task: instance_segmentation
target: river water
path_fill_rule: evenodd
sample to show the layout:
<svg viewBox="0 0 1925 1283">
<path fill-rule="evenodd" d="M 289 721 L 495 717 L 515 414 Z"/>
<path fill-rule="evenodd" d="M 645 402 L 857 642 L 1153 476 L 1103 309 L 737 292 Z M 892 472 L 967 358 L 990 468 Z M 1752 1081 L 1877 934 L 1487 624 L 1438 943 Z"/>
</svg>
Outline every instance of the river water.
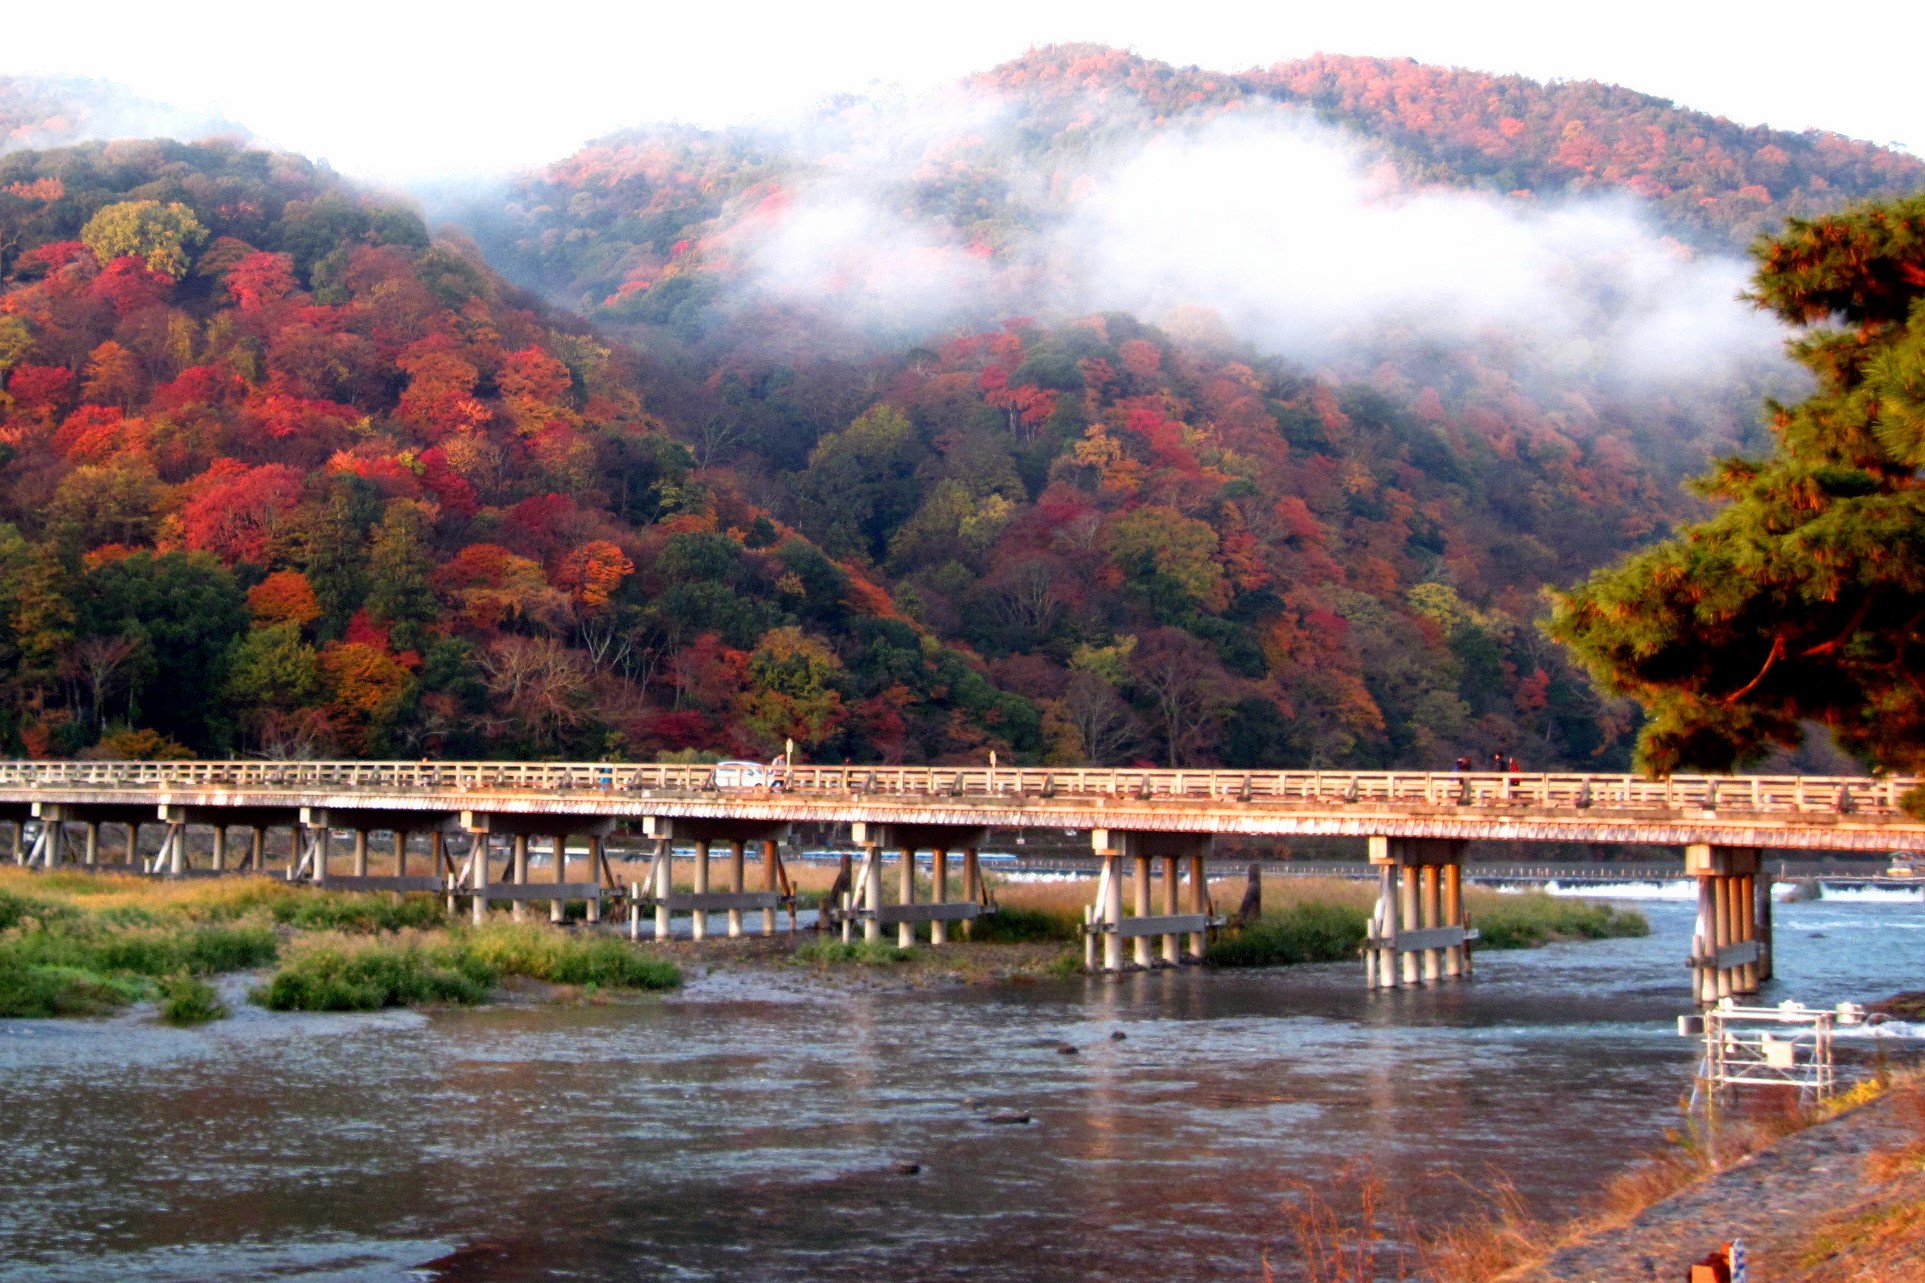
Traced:
<svg viewBox="0 0 1925 1283">
<path fill-rule="evenodd" d="M 668 996 L 615 1005 L 339 1016 L 279 1016 L 236 1005 L 236 1018 L 201 1030 L 172 1030 L 139 1013 L 103 1020 L 0 1024 L 0 1279 L 937 1279 L 1012 1280 L 1259 1279 L 1263 1253 L 1287 1262 L 1294 1239 L 1279 1208 L 1302 1183 L 1335 1192 L 1343 1169 L 1362 1159 L 1424 1217 L 1462 1212 L 1495 1180 L 1511 1180 L 1547 1213 L 1570 1208 L 1663 1135 L 1691 1081 L 1695 1046 L 1673 1032 L 1686 992 L 1690 905 L 1651 898 L 1652 937 L 1480 955 L 1474 984 L 1367 996 L 1355 964 L 1240 973 L 1187 970 L 1098 979 L 904 991 L 824 988 L 801 974 L 713 973 Z M 1778 980 L 1764 998 L 1827 1002 L 1925 986 L 1925 905 L 1903 897 L 1779 905 Z M 986 1121 L 1000 1111 L 1031 1114 L 1027 1126 Z"/>
</svg>

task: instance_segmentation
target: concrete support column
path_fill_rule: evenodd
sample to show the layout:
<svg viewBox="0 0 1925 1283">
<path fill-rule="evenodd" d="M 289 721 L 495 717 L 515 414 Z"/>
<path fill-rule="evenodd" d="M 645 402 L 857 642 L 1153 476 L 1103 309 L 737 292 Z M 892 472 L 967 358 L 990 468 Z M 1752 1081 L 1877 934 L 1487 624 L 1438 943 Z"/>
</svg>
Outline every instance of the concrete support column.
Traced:
<svg viewBox="0 0 1925 1283">
<path fill-rule="evenodd" d="M 251 826 L 251 836 L 247 867 L 256 874 L 264 873 L 266 869 L 266 827 L 262 825 Z"/>
<path fill-rule="evenodd" d="M 1773 914 L 1772 879 L 1767 872 L 1758 878 L 1754 894 L 1754 911 L 1756 919 L 1756 935 L 1760 950 L 1758 977 L 1762 984 L 1773 979 Z"/>
<path fill-rule="evenodd" d="M 864 941 L 878 941 L 881 937 L 881 925 L 878 918 L 882 903 L 880 849 L 878 845 L 865 845 L 864 909 L 869 910 L 864 922 Z"/>
<path fill-rule="evenodd" d="M 940 845 L 932 848 L 932 903 L 942 904 L 948 901 L 947 850 Z M 947 922 L 940 920 L 933 920 L 930 929 L 932 947 L 947 944 Z"/>
<path fill-rule="evenodd" d="M 669 838 L 658 839 L 658 858 L 655 864 L 654 885 L 651 890 L 656 901 L 654 938 L 659 942 L 670 939 L 672 912 L 665 903 L 672 890 L 672 873 L 673 849 Z"/>
<path fill-rule="evenodd" d="M 1461 879 L 1462 865 L 1450 864 L 1443 867 L 1443 920 L 1447 925 L 1465 926 Z M 1467 944 L 1460 944 L 1445 950 L 1444 971 L 1447 978 L 1458 978 L 1467 972 Z"/>
<path fill-rule="evenodd" d="M 486 893 L 489 879 L 489 834 L 476 832 L 473 836 L 473 848 L 470 864 L 470 874 L 474 893 L 471 910 L 472 921 L 475 926 L 480 926 L 484 923 L 487 911 Z"/>
<path fill-rule="evenodd" d="M 772 895 L 780 891 L 780 869 L 778 841 L 766 838 L 762 843 L 762 854 L 764 891 Z M 776 929 L 776 909 L 770 908 L 763 911 L 763 936 L 774 936 Z"/>
<path fill-rule="evenodd" d="M 900 851 L 899 888 L 899 905 L 908 906 L 916 904 L 915 869 L 915 849 L 906 847 Z M 916 938 L 915 923 L 906 921 L 898 924 L 897 935 L 897 948 L 908 949 L 914 945 Z"/>
<path fill-rule="evenodd" d="M 369 835 L 367 829 L 355 828 L 352 851 L 352 874 L 357 877 L 365 877 L 369 875 L 368 854 L 368 841 Z"/>
<path fill-rule="evenodd" d="M 98 864 L 100 827 L 99 822 L 90 822 L 85 825 L 84 851 L 83 856 L 84 864 L 90 867 Z"/>
<path fill-rule="evenodd" d="M 137 867 L 139 863 L 139 824 L 129 821 L 125 826 L 125 845 L 122 862 Z"/>
<path fill-rule="evenodd" d="M 1398 932 L 1420 929 L 1419 912 L 1419 868 L 1406 864 L 1401 867 Z M 1401 979 L 1404 986 L 1413 986 L 1420 982 L 1420 961 L 1416 951 L 1399 951 Z"/>
<path fill-rule="evenodd" d="M 566 881 L 566 834 L 558 833 L 551 836 L 554 869 L 552 881 L 558 885 Z M 565 918 L 563 902 L 558 898 L 550 903 L 550 923 L 560 924 Z"/>
<path fill-rule="evenodd" d="M 1421 868 L 1421 915 L 1423 928 L 1433 928 L 1442 925 L 1442 902 L 1439 866 L 1427 865 Z M 1435 983 L 1442 977 L 1442 949 L 1434 947 L 1424 949 L 1422 962 L 1423 978 L 1426 983 Z"/>
<path fill-rule="evenodd" d="M 603 840 L 600 835 L 591 834 L 587 839 L 588 847 L 588 856 L 590 867 L 588 880 L 606 889 L 603 877 L 604 859 Z M 598 897 L 588 900 L 586 907 L 586 921 L 592 925 L 601 922 L 601 901 Z"/>
<path fill-rule="evenodd" d="M 1697 912 L 1694 927 L 1692 959 L 1695 964 L 1694 977 L 1695 996 L 1698 1002 L 1708 1005 L 1717 1001 L 1716 979 L 1713 967 L 1715 952 L 1716 891 L 1714 878 L 1707 876 L 1698 878 Z"/>
<path fill-rule="evenodd" d="M 176 877 L 183 876 L 189 866 L 187 846 L 186 824 L 178 823 L 169 823 L 166 841 L 170 855 L 168 870 L 169 876 Z"/>
<path fill-rule="evenodd" d="M 1152 859 L 1146 855 L 1133 856 L 1133 911 L 1135 916 L 1145 918 L 1152 915 L 1152 898 L 1150 881 L 1152 869 Z M 1133 961 L 1136 966 L 1147 969 L 1153 964 L 1153 954 L 1151 938 L 1147 936 L 1137 936 L 1133 942 Z"/>
<path fill-rule="evenodd" d="M 1189 858 L 1189 873 L 1192 913 L 1203 914 L 1209 911 L 1208 883 L 1204 856 L 1192 854 Z M 1190 954 L 1196 961 L 1202 961 L 1206 952 L 1207 932 L 1201 930 L 1190 933 Z"/>
<path fill-rule="evenodd" d="M 25 820 L 13 822 L 10 827 L 11 859 L 15 865 L 23 865 L 25 861 L 25 851 L 24 836 Z"/>
<path fill-rule="evenodd" d="M 846 944 L 852 941 L 852 914 L 858 907 L 855 889 L 855 875 L 852 856 L 846 852 L 840 855 L 837 884 L 843 888 L 840 903 L 836 906 L 839 912 L 839 925 L 841 941 Z"/>
<path fill-rule="evenodd" d="M 730 866 L 729 889 L 732 894 L 742 894 L 746 891 L 745 868 L 745 842 L 739 839 L 730 841 Z M 730 938 L 739 938 L 743 933 L 743 912 L 738 908 L 731 908 L 727 916 L 727 933 Z"/>
<path fill-rule="evenodd" d="M 1738 901 L 1737 905 L 1741 940 L 1756 942 L 1756 876 L 1742 875 L 1737 880 Z M 1759 987 L 1759 964 L 1755 958 L 1741 967 L 1741 978 L 1743 993 L 1755 994 Z"/>
<path fill-rule="evenodd" d="M 1099 920 L 1108 928 L 1103 935 L 1103 968 L 1109 972 L 1120 972 L 1123 966 L 1122 939 L 1118 931 L 1122 921 L 1122 862 L 1120 854 L 1113 850 L 1096 852 L 1103 859 L 1104 884 L 1104 897 Z"/>
<path fill-rule="evenodd" d="M 529 858 L 528 837 L 524 834 L 516 834 L 512 836 L 511 882 L 517 886 L 527 886 L 529 879 Z M 511 919 L 516 922 L 525 921 L 525 901 L 517 899 L 511 903 Z"/>
<path fill-rule="evenodd" d="M 45 820 L 42 825 L 46 835 L 44 867 L 50 870 L 60 866 L 64 858 L 65 822 L 60 820 Z"/>
<path fill-rule="evenodd" d="M 705 839 L 696 841 L 694 847 L 693 892 L 699 895 L 708 893 L 710 889 L 710 859 L 709 842 Z M 706 940 L 708 931 L 708 912 L 702 909 L 694 909 L 692 913 L 691 939 L 698 941 Z"/>
<path fill-rule="evenodd" d="M 981 903 L 983 899 L 983 889 L 980 870 L 978 849 L 974 845 L 964 848 L 964 898 L 973 903 Z M 964 920 L 961 926 L 964 939 L 969 941 L 973 936 L 973 920 Z"/>
<path fill-rule="evenodd" d="M 1371 917 L 1371 935 L 1378 940 L 1389 939 L 1394 933 L 1397 910 L 1395 890 L 1396 866 L 1385 863 L 1379 866 L 1378 898 Z M 1386 946 L 1366 948 L 1366 985 L 1370 989 L 1395 987 L 1395 952 Z"/>
<path fill-rule="evenodd" d="M 398 877 L 408 877 L 408 860 L 407 853 L 408 833 L 398 829 L 393 832 L 392 849 L 394 865 L 394 875 Z"/>
<path fill-rule="evenodd" d="M 226 826 L 219 824 L 212 826 L 211 841 L 211 868 L 217 872 L 224 872 L 226 868 Z"/>
<path fill-rule="evenodd" d="M 1173 916 L 1179 913 L 1179 859 L 1174 856 L 1165 856 L 1162 861 L 1163 894 L 1162 899 L 1162 911 L 1165 916 Z M 1181 960 L 1181 939 L 1178 933 L 1170 932 L 1161 936 L 1161 947 L 1162 961 L 1171 966 L 1179 965 Z"/>
</svg>

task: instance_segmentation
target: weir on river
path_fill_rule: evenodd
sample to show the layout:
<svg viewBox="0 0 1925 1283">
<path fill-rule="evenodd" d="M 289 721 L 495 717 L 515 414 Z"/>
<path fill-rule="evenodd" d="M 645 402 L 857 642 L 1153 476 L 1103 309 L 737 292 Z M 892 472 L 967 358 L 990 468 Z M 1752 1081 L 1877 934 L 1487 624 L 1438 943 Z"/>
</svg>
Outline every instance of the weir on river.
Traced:
<svg viewBox="0 0 1925 1283">
<path fill-rule="evenodd" d="M 1758 878 L 1762 848 L 1879 853 L 1925 850 L 1925 823 L 1901 808 L 1911 778 L 1550 774 L 848 766 L 344 761 L 0 762 L 0 822 L 11 822 L 15 861 L 46 869 L 68 862 L 68 825 L 82 827 L 81 865 L 100 866 L 102 824 L 126 824 L 129 867 L 144 823 L 165 826 L 160 853 L 144 871 L 190 875 L 189 826 L 212 830 L 210 872 L 266 871 L 268 830 L 290 831 L 286 878 L 367 890 L 428 891 L 468 897 L 479 920 L 490 901 L 547 902 L 558 920 L 566 902 L 586 902 L 592 922 L 608 899 L 627 903 L 634 928 L 650 908 L 661 936 L 674 912 L 690 913 L 699 940 L 716 912 L 738 936 L 750 911 L 773 933 L 776 908 L 792 902 L 777 845 L 795 823 L 846 825 L 862 854 L 844 900 L 843 926 L 875 941 L 892 924 L 905 945 L 926 921 L 935 945 L 988 908 L 977 856 L 990 829 L 1044 828 L 1086 833 L 1101 869 L 1087 918 L 1088 966 L 1108 971 L 1200 960 L 1216 916 L 1204 868 L 1215 835 L 1364 837 L 1381 888 L 1365 951 L 1368 983 L 1389 989 L 1467 976 L 1474 933 L 1465 920 L 1460 886 L 1469 841 L 1571 841 L 1680 846 L 1700 892 L 1691 962 L 1699 1001 L 1755 992 L 1771 974 L 1769 881 Z M 615 876 L 602 843 L 619 828 L 654 839 L 655 859 L 644 879 L 624 884 Z M 669 879 L 673 843 L 695 844 L 695 888 L 677 894 Z M 529 881 L 530 839 L 547 841 L 554 856 L 552 882 Z M 392 833 L 393 873 L 369 873 L 370 833 Z M 331 871 L 333 833 L 353 831 L 353 874 Z M 728 890 L 710 888 L 710 847 L 728 846 Z M 567 882 L 570 840 L 585 842 L 590 880 Z M 932 899 L 917 903 L 916 855 L 931 852 Z M 429 872 L 410 874 L 409 836 L 427 834 Z M 763 888 L 746 888 L 746 848 L 761 846 Z M 245 853 L 229 868 L 227 836 L 235 826 L 252 832 Z M 884 902 L 883 851 L 897 855 L 897 897 Z M 952 900 L 948 855 L 962 853 L 962 898 Z M 1155 865 L 1161 864 L 1162 905 L 1154 912 Z M 500 844 L 505 882 L 490 874 Z"/>
</svg>

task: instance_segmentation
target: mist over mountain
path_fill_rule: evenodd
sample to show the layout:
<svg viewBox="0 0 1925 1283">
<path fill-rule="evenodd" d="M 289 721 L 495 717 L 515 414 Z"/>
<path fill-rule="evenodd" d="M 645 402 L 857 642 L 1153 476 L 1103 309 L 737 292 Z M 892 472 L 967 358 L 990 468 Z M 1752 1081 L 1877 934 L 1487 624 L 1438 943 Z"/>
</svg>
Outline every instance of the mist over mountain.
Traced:
<svg viewBox="0 0 1925 1283">
<path fill-rule="evenodd" d="M 1203 764 L 1439 767 L 1464 752 L 1513 751 L 1532 766 L 1624 764 L 1635 713 L 1597 695 L 1533 626 L 1544 585 L 1567 582 L 1700 510 L 1676 483 L 1715 453 L 1766 448 L 1759 398 L 1799 392 L 1778 331 L 1741 300 L 1751 236 L 1854 198 L 1925 185 L 1918 160 L 1833 136 L 1746 129 L 1607 85 L 1547 85 L 1380 60 L 1323 58 L 1227 76 L 1083 46 L 1040 50 L 932 96 L 839 97 L 778 126 L 639 129 L 589 145 L 431 235 L 417 213 L 296 157 L 230 143 L 116 142 L 0 156 L 0 721 L 10 750 L 561 754 L 769 753 L 790 737 L 815 758 Z"/>
<path fill-rule="evenodd" d="M 250 132 L 238 123 L 212 113 L 193 111 L 145 97 L 112 82 L 74 77 L 0 76 L 0 153 L 27 148 L 42 148 L 92 140 L 165 137 L 185 142 L 210 137 L 247 138 Z"/>
</svg>

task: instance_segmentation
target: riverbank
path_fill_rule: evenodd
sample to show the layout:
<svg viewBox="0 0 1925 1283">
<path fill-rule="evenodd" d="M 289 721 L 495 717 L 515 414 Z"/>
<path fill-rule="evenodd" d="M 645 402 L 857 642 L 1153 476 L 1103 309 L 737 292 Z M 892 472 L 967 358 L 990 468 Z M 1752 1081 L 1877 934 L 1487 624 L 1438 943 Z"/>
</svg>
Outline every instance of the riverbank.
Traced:
<svg viewBox="0 0 1925 1283">
<path fill-rule="evenodd" d="M 153 999 L 165 1020 L 195 1024 L 227 1014 L 208 980 L 239 971 L 260 976 L 250 1000 L 271 1010 L 346 1011 L 424 1004 L 472 1005 L 486 1001 L 503 982 L 525 979 L 571 991 L 656 990 L 677 985 L 683 969 L 778 968 L 834 986 L 871 988 L 1031 981 L 1080 973 L 1085 882 L 1010 882 L 993 885 L 1000 911 L 977 920 L 948 947 L 899 949 L 892 941 L 849 944 L 807 932 L 703 941 L 626 942 L 612 923 L 599 931 L 511 921 L 505 910 L 479 928 L 447 913 L 441 896 L 327 891 L 259 877 L 168 882 L 122 875 L 0 869 L 0 1017 L 94 1016 Z M 1262 917 L 1218 933 L 1210 961 L 1214 966 L 1245 967 L 1353 960 L 1363 942 L 1372 896 L 1368 885 L 1336 879 L 1266 883 Z M 1544 895 L 1478 891 L 1468 897 L 1470 911 L 1485 933 L 1484 948 L 1524 948 L 1559 940 L 1643 935 L 1649 927 L 1638 914 Z M 1219 900 L 1241 885 L 1225 879 L 1212 888 Z"/>
<path fill-rule="evenodd" d="M 661 990 L 680 983 L 675 964 L 609 935 L 564 932 L 540 923 L 492 922 L 476 928 L 448 917 L 440 897 L 330 892 L 263 878 L 162 882 L 128 876 L 0 869 L 0 1017 L 96 1016 L 143 1001 L 157 999 L 161 1018 L 180 1024 L 202 1023 L 229 1014 L 208 980 L 230 973 L 255 972 L 262 980 L 249 999 L 270 1010 L 359 1011 L 426 1003 L 473 1005 L 487 1000 L 501 983 L 515 979 L 589 989 Z"/>
<path fill-rule="evenodd" d="M 1914 1073 L 1884 1091 L 1859 1089 L 1857 1103 L 1714 1167 L 1699 1141 L 1688 1155 L 1673 1154 L 1632 1167 L 1606 1193 L 1607 1210 L 1556 1231 L 1511 1224 L 1513 1236 L 1547 1243 L 1527 1262 L 1495 1275 L 1445 1268 L 1444 1277 L 1500 1283 L 1628 1283 L 1685 1278 L 1689 1265 L 1731 1240 L 1744 1242 L 1753 1283 L 1898 1283 L 1925 1278 L 1925 1081 Z M 1682 1181 L 1682 1186 L 1652 1201 L 1648 1194 Z M 1498 1249 L 1502 1225 L 1482 1236 Z M 1686 1175 L 1693 1166 L 1706 1171 L 1694 1181 Z M 1459 1246 L 1472 1245 L 1479 1236 L 1471 1233 Z"/>
</svg>

